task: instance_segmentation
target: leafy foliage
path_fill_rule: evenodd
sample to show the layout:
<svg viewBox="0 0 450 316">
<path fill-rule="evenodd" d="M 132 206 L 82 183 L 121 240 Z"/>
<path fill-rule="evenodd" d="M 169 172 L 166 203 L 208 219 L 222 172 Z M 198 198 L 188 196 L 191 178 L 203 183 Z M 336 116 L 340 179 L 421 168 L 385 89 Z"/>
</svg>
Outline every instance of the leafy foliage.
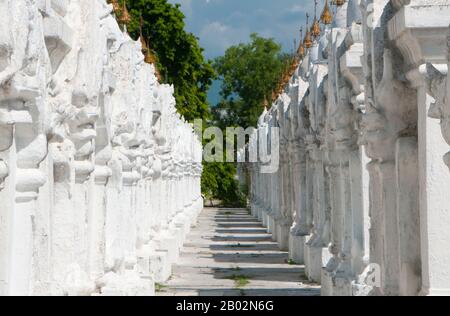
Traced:
<svg viewBox="0 0 450 316">
<path fill-rule="evenodd" d="M 223 56 L 216 59 L 213 64 L 222 82 L 221 93 L 222 101 L 212 108 L 212 125 L 219 127 L 225 132 L 226 127 L 245 127 L 256 126 L 257 120 L 263 110 L 262 104 L 266 98 L 270 103 L 272 91 L 276 88 L 285 69 L 287 62 L 291 60 L 289 56 L 281 52 L 281 46 L 272 39 L 262 38 L 256 34 L 252 34 L 249 43 L 230 47 Z M 241 188 L 236 179 L 236 168 L 234 164 L 220 163 L 205 164 L 203 188 L 211 188 L 209 194 L 224 201 L 226 205 L 244 206 L 248 188 Z"/>
<path fill-rule="evenodd" d="M 183 115 L 186 120 L 191 121 L 198 118 L 206 120 L 210 117 L 210 111 L 207 99 L 207 92 L 215 76 L 215 72 L 210 62 L 205 60 L 203 56 L 203 49 L 199 46 L 197 38 L 192 34 L 185 31 L 184 17 L 179 5 L 173 5 L 164 0 L 127 0 L 127 7 L 131 16 L 131 22 L 128 28 L 130 35 L 135 39 L 139 39 L 141 28 L 141 16 L 142 18 L 142 33 L 150 48 L 157 57 L 157 67 L 164 82 L 174 85 L 177 108 L 178 112 Z M 219 181 L 214 174 L 218 170 L 223 175 L 225 171 L 221 169 L 217 170 L 206 165 L 202 177 L 202 191 L 205 196 L 223 197 L 231 190 L 229 181 Z M 123 0 L 119 0 L 121 6 Z"/>
<path fill-rule="evenodd" d="M 205 60 L 197 38 L 185 30 L 184 16 L 179 5 L 172 5 L 166 0 L 128 0 L 126 4 L 131 16 L 131 22 L 128 28 L 130 35 L 137 40 L 140 35 L 140 23 L 142 17 L 142 34 L 157 58 L 157 67 L 164 83 L 174 84 L 178 112 L 188 121 L 200 118 L 224 129 L 228 126 L 254 126 L 262 110 L 261 105 L 265 97 L 269 98 L 280 77 L 283 67 L 284 56 L 281 52 L 281 47 L 271 39 L 264 39 L 255 34 L 251 35 L 251 43 L 230 47 L 224 56 L 216 59 L 213 66 L 211 62 Z M 205 197 L 218 199 L 228 206 L 242 206 L 245 200 L 236 178 L 236 169 L 234 164 L 226 163 L 205 163 L 202 179 L 202 190 Z M 207 99 L 207 92 L 215 76 L 216 69 L 223 81 L 222 92 L 222 101 L 212 109 L 212 121 Z"/>
<path fill-rule="evenodd" d="M 245 203 L 245 197 L 239 189 L 239 184 L 235 178 L 236 170 L 235 165 L 231 163 L 223 163 L 215 162 L 213 163 L 204 163 L 204 167 L 202 179 L 202 187 L 203 193 L 206 199 L 219 199 L 222 203 L 222 205 L 230 207 L 242 207 Z"/>
<path fill-rule="evenodd" d="M 143 21 L 142 32 L 150 47 L 156 54 L 158 62 L 157 66 L 165 83 L 174 84 L 178 111 L 187 121 L 192 121 L 196 118 L 205 119 L 209 117 L 209 108 L 207 100 L 207 92 L 215 75 L 214 70 L 210 62 L 205 60 L 203 56 L 203 49 L 199 46 L 197 38 L 191 33 L 185 31 L 184 17 L 179 5 L 173 5 L 164 0 L 127 0 L 127 7 L 132 18 L 128 30 L 133 39 L 138 39 L 140 35 L 140 25 L 141 15 Z"/>
<path fill-rule="evenodd" d="M 256 125 L 258 117 L 262 113 L 263 109 L 262 104 L 266 98 L 270 103 L 273 89 L 276 88 L 283 72 L 286 68 L 286 64 L 291 57 L 281 52 L 281 46 L 272 39 L 268 39 L 261 37 L 256 34 L 252 34 L 250 38 L 250 43 L 233 46 L 226 51 L 225 55 L 216 59 L 213 64 L 222 82 L 221 92 L 222 100 L 213 110 L 214 115 L 216 120 L 221 121 L 225 120 L 232 126 L 238 126 L 247 127 Z"/>
</svg>

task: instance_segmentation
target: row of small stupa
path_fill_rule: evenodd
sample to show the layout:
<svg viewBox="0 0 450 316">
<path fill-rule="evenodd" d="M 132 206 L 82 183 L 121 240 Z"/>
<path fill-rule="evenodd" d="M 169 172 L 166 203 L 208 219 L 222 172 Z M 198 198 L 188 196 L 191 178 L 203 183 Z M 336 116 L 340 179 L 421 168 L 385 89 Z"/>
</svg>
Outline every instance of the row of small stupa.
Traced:
<svg viewBox="0 0 450 316">
<path fill-rule="evenodd" d="M 123 0 L 121 5 L 118 0 L 107 0 L 108 4 L 112 4 L 115 16 L 118 22 L 123 28 L 126 33 L 128 27 L 131 22 L 131 16 L 127 8 L 126 1 L 127 0 Z M 153 49 L 149 46 L 150 40 L 149 38 L 147 42 L 143 33 L 143 20 L 141 15 L 140 18 L 140 40 L 142 47 L 142 52 L 145 57 L 144 61 L 149 64 L 153 64 L 155 67 L 156 74 L 159 81 L 161 80 L 161 77 L 157 67 L 157 58 L 155 53 Z"/>
<path fill-rule="evenodd" d="M 306 50 L 312 47 L 314 40 L 320 37 L 322 30 L 321 24 L 325 26 L 333 24 L 333 13 L 332 6 L 338 7 L 345 4 L 345 0 L 331 0 L 331 5 L 328 0 L 326 0 L 320 17 L 317 16 L 317 9 L 318 1 L 315 0 L 314 19 L 310 27 L 309 22 L 310 15 L 306 13 L 306 32 L 303 36 L 303 26 L 300 30 L 300 43 L 295 54 L 285 68 L 282 74 L 278 85 L 272 92 L 271 98 L 273 103 L 278 98 L 291 78 L 306 54 Z M 266 97 L 263 105 L 265 109 L 270 105 Z"/>
</svg>

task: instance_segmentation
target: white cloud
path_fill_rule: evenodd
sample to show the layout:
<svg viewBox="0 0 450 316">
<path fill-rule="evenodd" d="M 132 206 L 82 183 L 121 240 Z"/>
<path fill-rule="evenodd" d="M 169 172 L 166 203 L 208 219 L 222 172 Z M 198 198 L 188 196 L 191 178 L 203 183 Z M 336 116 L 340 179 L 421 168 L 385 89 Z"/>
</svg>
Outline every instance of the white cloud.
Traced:
<svg viewBox="0 0 450 316">
<path fill-rule="evenodd" d="M 293 48 L 293 38 L 298 38 L 300 27 L 305 24 L 305 13 L 308 12 L 312 15 L 314 11 L 314 1 L 308 0 L 285 0 L 281 1 L 265 0 L 168 0 L 172 3 L 180 3 L 186 16 L 187 30 L 199 37 L 201 46 L 205 48 L 205 54 L 209 57 L 220 56 L 230 46 L 242 42 L 248 42 L 250 33 L 255 32 L 267 37 L 272 37 L 283 44 L 284 50 L 289 51 Z M 318 13 L 322 10 L 322 1 L 319 2 Z"/>
<path fill-rule="evenodd" d="M 249 29 L 236 28 L 218 21 L 214 21 L 204 25 L 199 34 L 200 42 L 201 46 L 208 48 L 207 55 L 210 57 L 221 55 L 228 47 L 239 43 L 247 41 L 250 33 Z"/>
</svg>

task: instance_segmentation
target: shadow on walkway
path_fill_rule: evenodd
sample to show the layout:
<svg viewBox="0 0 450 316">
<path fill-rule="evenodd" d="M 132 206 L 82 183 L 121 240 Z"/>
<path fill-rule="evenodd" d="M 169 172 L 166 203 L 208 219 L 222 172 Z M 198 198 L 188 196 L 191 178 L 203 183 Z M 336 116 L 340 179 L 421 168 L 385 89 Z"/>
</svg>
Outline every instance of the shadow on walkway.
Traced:
<svg viewBox="0 0 450 316">
<path fill-rule="evenodd" d="M 315 296 L 320 295 L 320 288 L 309 283 L 306 279 L 303 266 L 290 264 L 288 260 L 288 253 L 279 250 L 277 243 L 272 241 L 272 237 L 261 224 L 244 209 L 226 209 L 206 208 L 200 216 L 198 224 L 192 231 L 188 238 L 179 261 L 173 270 L 174 274 L 171 280 L 164 285 L 163 290 L 157 295 L 240 296 Z"/>
</svg>

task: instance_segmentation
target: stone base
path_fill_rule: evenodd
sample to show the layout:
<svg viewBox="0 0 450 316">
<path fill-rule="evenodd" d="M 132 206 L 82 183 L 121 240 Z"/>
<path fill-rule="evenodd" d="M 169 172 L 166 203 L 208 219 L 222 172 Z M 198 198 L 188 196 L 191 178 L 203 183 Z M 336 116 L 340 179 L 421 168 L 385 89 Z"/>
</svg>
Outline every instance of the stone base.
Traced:
<svg viewBox="0 0 450 316">
<path fill-rule="evenodd" d="M 264 217 L 263 214 L 262 210 L 258 208 L 256 212 L 257 212 L 256 215 L 257 219 L 261 222 L 262 222 Z"/>
<path fill-rule="evenodd" d="M 204 201 L 204 199 L 200 197 L 195 201 L 194 201 L 192 206 L 188 212 L 189 216 L 188 216 L 190 221 L 189 224 L 189 232 L 191 227 L 196 227 L 199 214 L 200 214 L 203 209 Z"/>
<path fill-rule="evenodd" d="M 176 250 L 174 256 L 174 262 L 178 260 L 179 255 L 181 248 L 182 248 L 187 235 L 185 231 L 185 227 L 183 226 L 179 227 L 177 227 L 170 229 L 170 232 L 175 239 L 176 241 Z"/>
<path fill-rule="evenodd" d="M 353 280 L 342 278 L 337 278 L 335 272 L 329 272 L 324 268 L 322 269 L 321 292 L 321 296 L 369 296 L 363 292 L 368 290 L 367 287 L 359 285 L 354 284 Z"/>
<path fill-rule="evenodd" d="M 262 220 L 261 219 L 262 225 L 266 228 L 268 228 L 269 224 L 269 219 L 266 213 L 261 210 L 260 212 Z"/>
<path fill-rule="evenodd" d="M 178 245 L 178 241 L 176 236 L 171 236 L 165 235 L 157 239 L 158 249 L 159 250 L 167 251 L 168 256 L 169 264 L 170 265 L 176 262 L 178 258 L 180 249 Z"/>
<path fill-rule="evenodd" d="M 276 241 L 276 230 L 275 221 L 269 214 L 268 217 L 268 223 L 267 230 L 269 234 L 272 234 L 272 240 L 275 241 Z"/>
<path fill-rule="evenodd" d="M 277 234 L 276 240 L 281 251 L 288 251 L 289 249 L 290 226 L 283 225 L 277 224 L 276 227 L 276 236 Z"/>
<path fill-rule="evenodd" d="M 374 296 L 374 288 L 370 286 L 359 284 L 358 284 L 355 282 L 353 282 L 352 285 L 352 296 Z M 445 295 L 449 297 L 450 293 L 449 292 L 449 295 Z"/>
<path fill-rule="evenodd" d="M 335 271 L 331 271 L 331 270 L 327 268 L 330 262 L 332 262 L 333 256 L 329 251 L 328 249 L 324 248 L 322 248 L 322 264 L 321 285 L 321 296 L 333 296 L 333 279 L 335 275 Z"/>
<path fill-rule="evenodd" d="M 196 225 L 197 217 L 197 211 L 193 208 L 190 209 L 185 211 L 184 210 L 183 214 L 186 219 L 185 220 L 183 223 L 186 227 L 186 230 L 185 230 L 187 234 L 190 232 L 191 228 L 195 226 Z"/>
<path fill-rule="evenodd" d="M 135 273 L 131 271 L 119 276 L 115 274 L 107 275 L 104 277 L 108 283 L 101 289 L 101 294 L 96 294 L 95 296 L 155 296 L 155 286 L 154 281 L 150 278 L 146 278 L 138 277 Z"/>
<path fill-rule="evenodd" d="M 353 294 L 353 289 L 352 285 L 353 281 L 345 278 L 334 277 L 333 288 L 333 296 L 352 296 Z"/>
<path fill-rule="evenodd" d="M 321 296 L 374 296 L 374 288 L 370 286 L 359 284 L 354 281 L 353 282 L 349 280 L 341 278 L 336 278 L 335 272 L 329 272 L 324 268 L 322 269 L 321 292 Z"/>
<path fill-rule="evenodd" d="M 305 245 L 305 273 L 309 280 L 321 284 L 322 266 L 322 248 L 317 248 L 310 245 Z"/>
<path fill-rule="evenodd" d="M 322 268 L 321 285 L 321 296 L 333 296 L 333 279 L 335 274 L 336 273 L 327 271 L 325 268 Z"/>
<path fill-rule="evenodd" d="M 172 266 L 168 258 L 168 251 L 158 250 L 151 254 L 149 258 L 150 267 L 150 273 L 154 276 L 154 281 L 158 283 L 162 283 L 168 280 L 172 273 Z"/>
<path fill-rule="evenodd" d="M 69 296 L 90 296 L 96 293 L 96 280 L 91 279 L 86 272 L 82 269 L 80 265 L 76 264 L 73 264 L 68 267 L 66 274 L 64 278 L 64 284 L 62 289 L 63 293 L 62 295 Z M 20 296 L 20 294 L 15 292 L 14 287 L 8 295 L 11 296 Z"/>
<path fill-rule="evenodd" d="M 260 217 L 259 216 L 259 213 L 256 206 L 252 203 L 250 207 L 251 213 L 252 216 L 256 218 Z"/>
<path fill-rule="evenodd" d="M 440 288 L 436 289 L 431 289 L 425 290 L 423 288 L 419 294 L 421 296 L 450 296 L 450 289 Z"/>
<path fill-rule="evenodd" d="M 306 240 L 305 236 L 297 236 L 290 234 L 289 237 L 289 259 L 293 260 L 295 263 L 300 264 L 304 264 L 304 258 L 305 244 Z"/>
</svg>

